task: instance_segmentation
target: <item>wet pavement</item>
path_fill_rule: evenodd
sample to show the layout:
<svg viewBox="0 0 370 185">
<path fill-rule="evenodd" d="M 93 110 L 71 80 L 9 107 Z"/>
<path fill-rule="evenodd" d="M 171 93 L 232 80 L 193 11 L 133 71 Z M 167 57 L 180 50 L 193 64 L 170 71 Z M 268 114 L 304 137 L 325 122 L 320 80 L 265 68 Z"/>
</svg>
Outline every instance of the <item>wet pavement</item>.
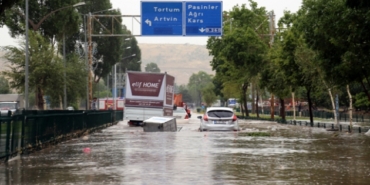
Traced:
<svg viewBox="0 0 370 185">
<path fill-rule="evenodd" d="M 239 132 L 198 132 L 199 122 L 195 113 L 189 124 L 178 125 L 180 132 L 164 132 L 147 133 L 143 132 L 141 127 L 128 127 L 125 121 L 84 138 L 79 138 L 24 156 L 20 159 L 14 159 L 6 164 L 0 165 L 0 184 L 14 185 L 19 184 L 129 184 L 147 185 L 188 184 L 193 185 L 220 184 L 368 184 L 370 176 L 370 137 L 363 134 L 351 134 L 343 132 L 328 132 L 321 128 L 314 128 L 302 126 L 284 125 L 270 122 L 252 121 L 238 121 L 243 129 Z M 266 132 L 271 136 L 250 136 L 256 133 Z"/>
</svg>

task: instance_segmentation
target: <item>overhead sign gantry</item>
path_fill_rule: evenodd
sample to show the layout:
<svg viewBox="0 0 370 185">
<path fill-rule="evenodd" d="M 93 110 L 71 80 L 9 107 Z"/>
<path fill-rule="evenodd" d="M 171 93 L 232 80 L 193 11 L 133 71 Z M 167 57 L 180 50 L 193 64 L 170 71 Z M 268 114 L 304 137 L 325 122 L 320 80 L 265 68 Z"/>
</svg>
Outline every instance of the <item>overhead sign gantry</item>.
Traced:
<svg viewBox="0 0 370 185">
<path fill-rule="evenodd" d="M 141 1 L 141 35 L 144 36 L 222 36 L 222 2 L 213 2 L 209 1 L 201 2 L 196 1 L 186 2 L 155 2 L 151 1 L 149 2 Z"/>
</svg>

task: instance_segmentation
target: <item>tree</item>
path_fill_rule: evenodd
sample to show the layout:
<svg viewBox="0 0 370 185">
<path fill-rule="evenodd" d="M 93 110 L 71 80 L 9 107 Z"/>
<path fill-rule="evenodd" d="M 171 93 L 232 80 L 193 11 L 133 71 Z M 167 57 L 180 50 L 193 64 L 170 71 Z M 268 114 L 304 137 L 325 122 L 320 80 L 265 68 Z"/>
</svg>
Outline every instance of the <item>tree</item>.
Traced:
<svg viewBox="0 0 370 185">
<path fill-rule="evenodd" d="M 46 15 L 53 11 L 63 7 L 67 7 L 75 4 L 79 2 L 79 0 L 68 0 L 64 1 L 56 0 L 50 0 L 45 3 L 44 1 L 29 1 L 30 12 L 29 14 L 30 29 L 38 30 L 44 36 L 48 38 L 51 43 L 60 43 L 60 48 L 58 52 L 62 52 L 62 41 L 65 36 L 66 42 L 66 54 L 74 53 L 76 44 L 82 42 L 86 33 L 86 25 L 82 24 L 82 17 L 86 18 L 90 12 L 97 12 L 103 10 L 111 9 L 112 6 L 109 0 L 85 0 L 86 5 L 68 8 L 55 12 L 45 19 L 44 19 Z M 98 70 L 94 70 L 96 82 L 110 73 L 112 68 L 116 63 L 121 62 L 123 50 L 123 37 L 93 37 L 92 40 L 97 46 L 94 58 L 99 59 L 103 59 L 103 63 L 99 63 Z M 8 26 L 13 37 L 17 36 L 24 35 L 25 31 L 24 25 L 19 23 L 24 21 L 25 9 L 25 1 L 22 0 L 6 13 L 7 17 L 6 24 Z M 130 34 L 128 30 L 122 26 L 122 18 L 118 16 L 113 19 L 107 17 L 91 18 L 95 22 L 92 33 L 110 34 L 112 33 L 105 28 L 113 29 L 114 34 Z M 119 10 L 102 11 L 98 14 L 120 15 L 122 14 Z M 140 69 L 140 53 L 136 53 L 136 59 L 134 64 L 139 64 L 139 69 Z M 130 41 L 135 43 L 135 38 Z M 42 24 L 38 25 L 36 24 L 42 21 Z M 133 49 L 137 44 L 132 46 Z M 77 7 L 79 11 L 75 11 Z M 136 70 L 138 67 L 134 66 Z"/>
<path fill-rule="evenodd" d="M 217 97 L 214 91 L 215 91 L 214 88 L 215 88 L 213 84 L 214 83 L 209 83 L 207 86 L 202 89 L 202 96 L 203 100 L 206 104 L 208 107 L 212 106 L 212 105 L 217 99 Z"/>
<path fill-rule="evenodd" d="M 183 102 L 185 102 L 190 103 L 188 102 L 193 102 L 193 100 L 190 93 L 188 89 L 185 85 L 180 85 L 178 89 L 178 93 L 182 94 L 182 98 Z"/>
<path fill-rule="evenodd" d="M 370 102 L 370 94 L 369 90 L 370 86 L 369 75 L 365 69 L 370 68 L 370 59 L 369 55 L 370 47 L 370 35 L 367 30 L 370 25 L 370 17 L 366 15 L 370 14 L 369 3 L 361 0 L 350 1 L 334 0 L 328 2 L 321 0 L 306 0 L 298 12 L 299 17 L 297 29 L 302 33 L 308 46 L 316 52 L 319 59 L 316 65 L 320 67 L 322 71 L 324 80 L 330 82 L 332 87 L 328 86 L 329 94 L 333 94 L 330 90 L 334 87 L 338 88 L 346 86 L 351 110 L 352 100 L 349 85 L 355 83 L 360 83 L 364 91 Z M 331 95 L 332 105 L 334 108 L 333 96 Z"/>
<path fill-rule="evenodd" d="M 7 79 L 2 76 L 0 76 L 0 94 L 9 94 L 10 92 L 9 83 Z"/>
<path fill-rule="evenodd" d="M 102 81 L 99 81 L 99 83 L 94 84 L 93 89 L 93 97 L 102 98 L 108 97 L 112 97 L 112 93 L 109 88 L 105 85 L 104 81 L 100 80 Z"/>
<path fill-rule="evenodd" d="M 30 31 L 29 56 L 30 56 L 29 65 L 29 89 L 36 92 L 36 104 L 39 109 L 44 109 L 44 95 L 48 95 L 52 97 L 52 102 L 57 103 L 63 93 L 62 89 L 64 81 L 62 77 L 64 68 L 63 63 L 60 56 L 57 55 L 55 48 L 51 45 L 49 41 L 40 34 L 38 32 Z M 3 71 L 3 75 L 10 79 L 10 87 L 15 89 L 20 92 L 24 92 L 25 82 L 25 67 L 24 63 L 25 53 L 25 47 L 23 44 L 20 48 L 9 46 L 3 47 L 6 51 L 5 57 L 9 64 L 9 71 Z M 71 61 L 67 61 L 68 65 L 67 72 L 68 81 L 67 88 L 68 92 L 73 96 L 78 95 L 83 96 L 85 87 L 83 84 L 86 78 L 84 74 L 87 74 L 84 70 L 84 62 L 75 62 Z M 74 97 L 70 97 L 72 101 Z"/>
<path fill-rule="evenodd" d="M 343 86 L 355 82 L 361 83 L 364 92 L 370 101 L 370 93 L 369 91 L 370 83 L 368 79 L 369 75 L 365 69 L 370 68 L 370 59 L 369 55 L 370 47 L 370 35 L 367 30 L 370 25 L 369 9 L 350 5 L 344 1 L 340 0 L 325 1 L 323 0 L 305 0 L 299 13 L 299 23 L 297 27 L 304 35 L 305 40 L 308 46 L 317 52 L 321 60 L 318 64 L 323 71 L 326 79 L 334 80 L 335 84 Z M 356 4 L 363 1 L 357 0 L 352 2 Z"/>
<path fill-rule="evenodd" d="M 206 44 L 213 58 L 211 62 L 212 69 L 216 71 L 216 78 L 221 81 L 222 81 L 224 90 L 222 91 L 225 96 L 234 92 L 239 92 L 240 99 L 244 108 L 246 115 L 248 116 L 247 98 L 246 94 L 250 83 L 253 78 L 257 77 L 263 68 L 265 63 L 264 56 L 268 50 L 267 45 L 268 39 L 262 36 L 266 31 L 268 27 L 268 22 L 266 22 L 266 16 L 267 12 L 264 7 L 258 7 L 257 3 L 251 0 L 249 0 L 250 9 L 247 8 L 245 4 L 233 7 L 232 11 L 228 12 L 224 12 L 224 17 L 228 20 L 233 19 L 231 28 L 224 27 L 224 36 L 220 38 L 211 37 Z"/>
<path fill-rule="evenodd" d="M 145 68 L 145 72 L 155 72 L 159 73 L 161 71 L 157 65 L 156 63 L 148 63 Z"/>
<path fill-rule="evenodd" d="M 14 5 L 20 2 L 20 0 L 2 0 L 0 4 L 0 27 L 2 27 L 5 21 L 6 15 L 5 17 L 5 12 L 6 10 L 11 8 Z"/>
<path fill-rule="evenodd" d="M 209 84 L 212 83 L 212 80 L 210 75 L 203 71 L 199 71 L 197 74 L 193 73 L 189 79 L 188 86 L 189 90 L 192 95 L 193 99 L 197 104 L 199 106 L 201 105 L 202 101 L 202 89 Z"/>
<path fill-rule="evenodd" d="M 369 8 L 370 6 L 370 2 L 367 0 L 346 0 L 346 4 L 348 7 L 355 8 Z"/>
<path fill-rule="evenodd" d="M 126 49 L 124 50 L 124 54 L 122 57 L 120 65 L 121 71 L 126 71 L 126 69 L 129 71 L 141 71 L 141 51 L 138 45 L 138 43 L 135 37 L 124 37 L 124 41 L 122 47 L 122 48 Z M 127 29 L 124 25 L 123 27 L 124 33 L 131 34 L 131 32 L 127 30 Z M 130 39 L 129 41 L 125 41 L 128 39 Z"/>
<path fill-rule="evenodd" d="M 60 41 L 64 33 L 67 36 L 78 32 L 79 26 L 81 22 L 81 17 L 75 9 L 77 7 L 70 7 L 54 13 L 47 17 L 46 16 L 53 11 L 64 7 L 71 6 L 79 2 L 78 0 L 67 0 L 63 1 L 55 0 L 45 2 L 43 1 L 29 1 L 29 21 L 29 30 L 40 31 L 40 34 L 48 38 L 50 42 L 55 42 L 54 38 Z M 20 0 L 10 9 L 6 11 L 6 19 L 5 24 L 9 27 L 12 37 L 20 36 L 25 34 L 25 25 L 20 23 L 24 23 L 25 15 L 25 0 Z"/>
<path fill-rule="evenodd" d="M 65 107 L 72 105 L 78 105 L 82 98 L 86 98 L 86 76 L 85 61 L 80 59 L 76 54 L 70 54 L 67 58 L 66 65 L 66 81 L 68 105 Z M 56 83 L 50 83 L 45 90 L 45 94 L 49 96 L 51 102 L 51 106 L 55 107 L 59 107 L 60 103 L 61 97 L 63 97 L 63 85 L 64 81 Z M 59 79 L 64 75 L 59 73 Z"/>
<path fill-rule="evenodd" d="M 30 56 L 29 66 L 29 86 L 30 91 L 34 90 L 36 93 L 36 97 L 37 107 L 42 110 L 44 105 L 44 98 L 43 98 L 47 85 L 52 84 L 63 84 L 62 74 L 63 68 L 60 58 L 56 55 L 55 51 L 47 40 L 37 33 L 30 31 L 30 48 L 29 52 Z M 7 52 L 5 55 L 5 57 L 10 64 L 9 67 L 11 71 L 4 71 L 3 74 L 12 80 L 10 86 L 24 93 L 25 74 L 24 63 L 25 54 L 24 46 L 22 46 L 22 49 L 16 47 L 8 46 L 4 48 Z"/>
</svg>

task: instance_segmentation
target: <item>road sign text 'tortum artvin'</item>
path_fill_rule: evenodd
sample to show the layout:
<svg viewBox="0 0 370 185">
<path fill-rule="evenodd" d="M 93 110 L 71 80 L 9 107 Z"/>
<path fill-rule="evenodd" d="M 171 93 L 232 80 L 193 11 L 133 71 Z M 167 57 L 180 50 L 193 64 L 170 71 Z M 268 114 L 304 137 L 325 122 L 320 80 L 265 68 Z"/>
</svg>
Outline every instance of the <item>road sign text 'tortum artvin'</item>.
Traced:
<svg viewBox="0 0 370 185">
<path fill-rule="evenodd" d="M 222 2 L 200 2 L 196 1 L 188 2 L 143 2 L 141 4 L 141 35 L 144 36 L 222 36 Z"/>
</svg>

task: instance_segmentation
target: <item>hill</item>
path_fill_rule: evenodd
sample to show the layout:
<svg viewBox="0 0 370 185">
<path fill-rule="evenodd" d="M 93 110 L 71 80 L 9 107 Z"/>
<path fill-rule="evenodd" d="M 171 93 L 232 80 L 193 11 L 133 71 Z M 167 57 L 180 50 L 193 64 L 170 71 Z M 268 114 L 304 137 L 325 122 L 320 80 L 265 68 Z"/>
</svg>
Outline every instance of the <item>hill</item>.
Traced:
<svg viewBox="0 0 370 185">
<path fill-rule="evenodd" d="M 141 50 L 142 64 L 142 71 L 144 71 L 146 64 L 153 62 L 157 64 L 161 71 L 162 72 L 166 72 L 174 76 L 176 80 L 176 84 L 181 85 L 187 84 L 190 77 L 193 73 L 197 73 L 200 71 L 204 71 L 210 74 L 214 74 L 210 65 L 210 61 L 212 60 L 212 57 L 208 55 L 208 51 L 205 45 L 200 45 L 178 44 L 138 44 Z"/>
<path fill-rule="evenodd" d="M 176 80 L 176 84 L 181 85 L 186 85 L 191 75 L 200 71 L 204 71 L 210 74 L 214 74 L 210 65 L 210 61 L 212 60 L 212 57 L 208 55 L 208 51 L 204 45 L 175 44 L 138 44 L 141 50 L 142 56 L 142 72 L 147 64 L 151 62 L 156 63 L 161 70 L 161 72 L 166 72 L 174 76 Z M 5 59 L 1 58 L 4 53 L 0 51 L 0 71 L 5 70 Z"/>
<path fill-rule="evenodd" d="M 2 51 L 0 51 L 0 72 L 5 70 L 6 68 L 5 59 L 3 58 L 5 53 Z"/>
</svg>

